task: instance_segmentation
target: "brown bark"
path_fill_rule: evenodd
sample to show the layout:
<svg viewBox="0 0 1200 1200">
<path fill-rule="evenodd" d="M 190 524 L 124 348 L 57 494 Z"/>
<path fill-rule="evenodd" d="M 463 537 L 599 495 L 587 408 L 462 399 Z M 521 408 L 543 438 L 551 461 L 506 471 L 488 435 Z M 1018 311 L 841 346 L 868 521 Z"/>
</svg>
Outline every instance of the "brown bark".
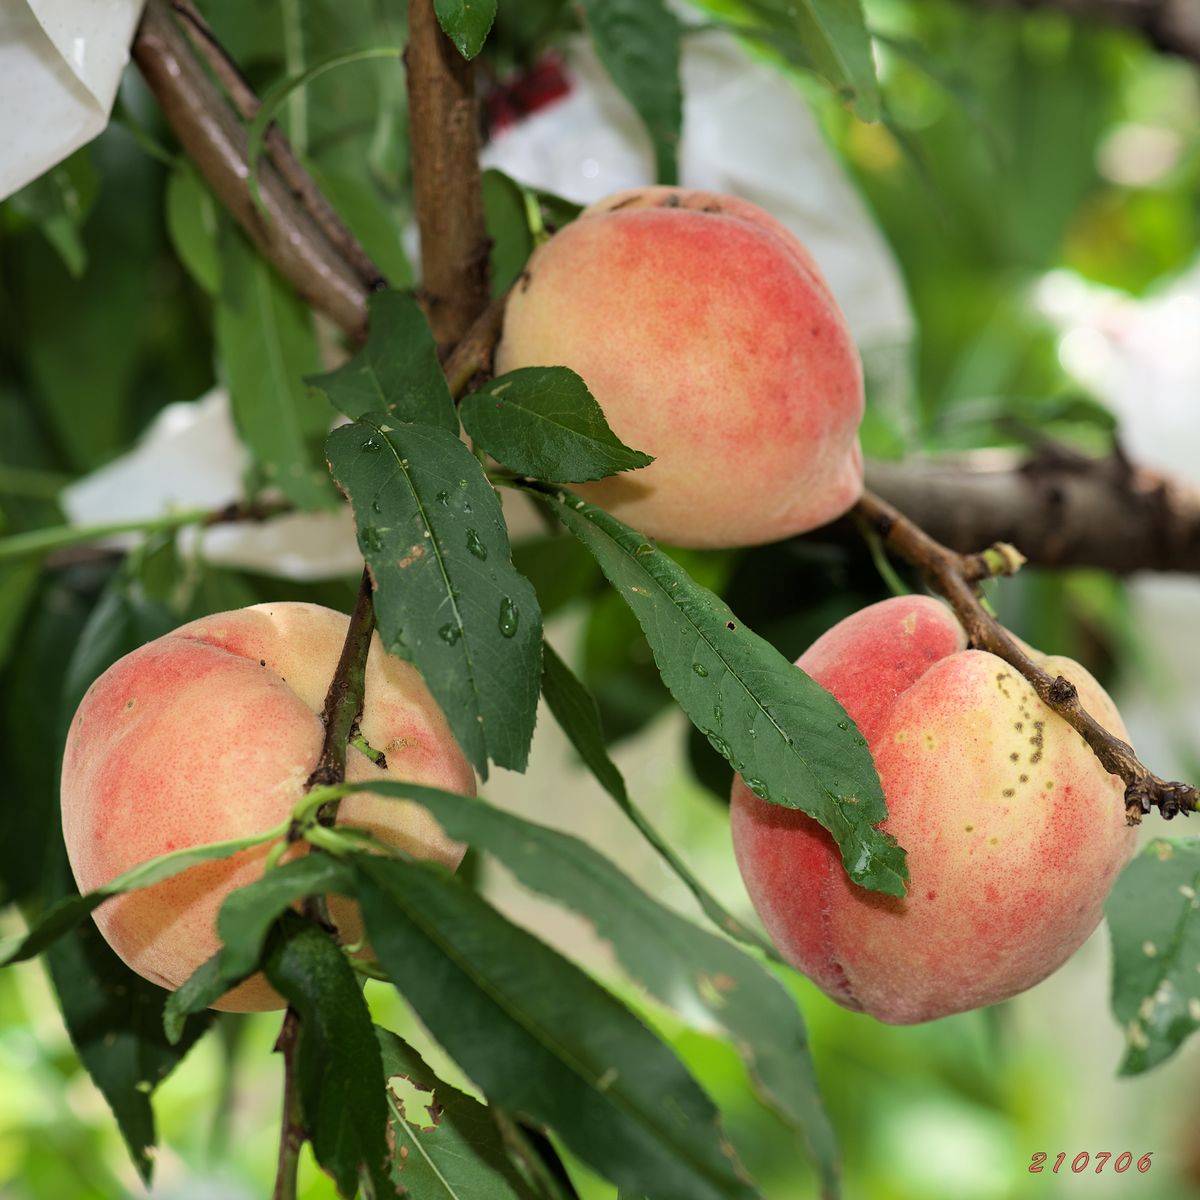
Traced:
<svg viewBox="0 0 1200 1200">
<path fill-rule="evenodd" d="M 1015 544 L 1032 564 L 1055 567 L 1094 567 L 1124 575 L 1135 571 L 1200 572 L 1200 490 L 1145 468 L 1135 467 L 1119 456 L 1095 460 L 1059 449 L 1029 457 L 1006 451 L 989 451 L 945 460 L 870 461 L 867 467 L 867 485 L 942 543 L 962 554 L 999 540 Z"/>
<path fill-rule="evenodd" d="M 422 297 L 437 343 L 445 350 L 461 340 L 488 303 L 489 242 L 486 231 L 480 182 L 478 118 L 473 65 L 464 60 L 439 27 L 432 0 L 409 0 L 409 42 L 405 57 L 410 116 L 410 134 L 415 210 L 420 237 L 422 265 Z"/>
<path fill-rule="evenodd" d="M 324 313 L 352 336 L 362 338 L 366 326 L 368 289 L 345 259 L 332 247 L 318 225 L 297 200 L 272 163 L 259 161 L 259 183 L 266 216 L 256 206 L 248 188 L 247 136 L 238 119 L 200 65 L 165 0 L 148 0 L 132 49 L 134 59 L 187 154 L 217 196 L 263 254 L 307 303 Z"/>
</svg>

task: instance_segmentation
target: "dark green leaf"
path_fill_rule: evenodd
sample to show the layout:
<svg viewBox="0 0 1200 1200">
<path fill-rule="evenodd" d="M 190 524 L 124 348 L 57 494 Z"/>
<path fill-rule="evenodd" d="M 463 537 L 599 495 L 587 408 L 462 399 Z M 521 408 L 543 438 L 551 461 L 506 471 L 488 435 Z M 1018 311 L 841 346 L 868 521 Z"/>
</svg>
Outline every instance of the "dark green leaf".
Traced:
<svg viewBox="0 0 1200 1200">
<path fill-rule="evenodd" d="M 359 854 L 357 890 L 372 947 L 426 1027 L 495 1104 L 553 1127 L 573 1153 L 622 1187 L 644 1189 L 661 1200 L 710 1200 L 757 1195 L 743 1178 L 716 1120 L 717 1111 L 671 1051 L 607 991 L 540 941 L 512 924 L 443 869 Z"/>
<path fill-rule="evenodd" d="M 525 766 L 535 720 L 541 668 L 541 617 L 532 585 L 515 571 L 499 502 L 476 460 L 454 433 L 426 425 L 396 424 L 374 417 L 334 430 L 326 447 L 334 477 L 353 505 L 360 547 L 375 579 L 377 624 L 387 650 L 413 662 L 442 708 L 463 751 L 485 778 L 488 760 L 521 771 Z"/>
<path fill-rule="evenodd" d="M 29 606 L 37 591 L 41 573 L 41 563 L 36 560 L 0 565 L 0 669 L 4 666 Z"/>
<path fill-rule="evenodd" d="M 87 254 L 80 233 L 99 191 L 100 179 L 93 165 L 88 149 L 84 147 L 10 197 L 8 203 L 17 211 L 37 225 L 58 254 L 72 276 L 79 277 L 85 272 Z"/>
<path fill-rule="evenodd" d="M 682 123 L 682 95 L 679 72 L 681 27 L 678 20 L 662 0 L 582 0 L 587 26 L 600 61 L 617 87 L 629 100 L 645 124 L 653 142 L 658 183 L 675 185 L 678 176 L 677 153 Z"/>
<path fill-rule="evenodd" d="M 536 1195 L 514 1169 L 498 1128 L 487 1107 L 438 1078 L 411 1046 L 389 1031 L 376 1027 L 387 1085 L 389 1119 L 395 1147 L 391 1160 L 391 1179 L 397 1190 L 406 1189 L 405 1194 L 430 1200 L 536 1200 Z"/>
<path fill-rule="evenodd" d="M 813 71 L 825 80 L 864 120 L 873 121 L 880 118 L 881 103 L 870 38 L 859 0 L 693 0 L 701 8 L 731 25 L 736 31 L 766 45 L 793 66 Z"/>
<path fill-rule="evenodd" d="M 148 1151 L 155 1143 L 154 1119 L 150 1099 L 153 1090 L 208 1028 L 212 1014 L 190 1018 L 173 1046 L 167 1042 L 163 1029 L 163 1005 L 168 993 L 131 972 L 111 950 L 93 923 L 88 922 L 52 946 L 47 955 L 50 974 L 62 1008 L 64 1023 L 83 1064 L 112 1109 L 141 1179 L 148 1182 L 153 1165 Z"/>
<path fill-rule="evenodd" d="M 451 837 L 493 854 L 527 887 L 578 912 L 610 943 L 626 972 L 663 1003 L 687 1015 L 699 1013 L 728 1032 L 765 1099 L 796 1128 L 804 1133 L 829 1195 L 837 1191 L 837 1153 L 833 1133 L 819 1095 L 803 1019 L 792 998 L 773 976 L 730 942 L 696 926 L 648 896 L 599 853 L 577 838 L 530 822 L 480 800 L 429 789 L 384 784 L 378 793 L 417 800 L 433 815 Z"/>
<path fill-rule="evenodd" d="M 782 961 L 772 945 L 738 920 L 706 889 L 630 798 L 623 778 L 608 752 L 595 699 L 548 642 L 544 645 L 543 695 L 551 712 L 586 765 L 601 785 L 692 893 L 702 910 L 717 927 L 746 944 L 753 946 L 777 961 Z"/>
<path fill-rule="evenodd" d="M 361 1175 L 370 1183 L 370 1194 L 381 1198 L 392 1192 L 387 1173 L 388 1146 L 386 1138 L 388 1115 L 380 1050 L 360 986 L 344 954 L 332 938 L 316 926 L 290 914 L 284 921 L 285 936 L 265 960 L 265 971 L 270 982 L 300 1015 L 295 1061 L 301 1107 L 317 1161 L 334 1180 L 342 1197 L 355 1197 Z"/>
<path fill-rule="evenodd" d="M 172 173 L 166 185 L 165 210 L 167 228 L 175 253 L 197 283 L 209 294 L 216 294 L 219 286 L 218 238 L 219 226 L 215 201 L 189 162 L 183 159 Z"/>
<path fill-rule="evenodd" d="M 1171 1056 L 1200 1023 L 1200 838 L 1159 839 L 1150 842 L 1119 875 L 1105 906 L 1113 950 L 1113 1012 L 1124 1031 L 1127 1045 L 1119 1070 L 1122 1075 L 1140 1074 Z"/>
<path fill-rule="evenodd" d="M 308 308 L 235 231 L 228 228 L 220 246 L 221 287 L 217 305 L 215 328 L 218 353 L 231 396 L 234 416 L 239 432 L 270 483 L 302 509 L 329 507 L 334 500 L 325 473 L 316 466 L 316 452 L 333 416 L 323 398 L 306 387 L 303 378 L 319 363 L 315 333 Z"/>
<path fill-rule="evenodd" d="M 163 1028 L 167 1041 L 173 1045 L 178 1042 L 185 1028 L 188 1017 L 210 1008 L 224 995 L 231 985 L 220 970 L 220 950 L 202 963 L 176 990 L 168 994 L 163 1011 Z M 243 982 L 239 978 L 232 983 Z"/>
<path fill-rule="evenodd" d="M 515 283 L 534 247 L 526 200 L 527 192 L 520 184 L 498 170 L 490 169 L 483 173 L 482 186 L 486 224 L 491 244 L 491 288 L 493 296 L 500 296 Z"/>
<path fill-rule="evenodd" d="M 32 958 L 81 923 L 108 898 L 136 889 L 147 887 L 172 877 L 199 863 L 230 857 L 242 850 L 278 836 L 278 832 L 269 832 L 170 852 L 146 861 L 121 874 L 105 885 L 86 894 L 67 897 L 50 908 L 29 933 L 21 938 L 10 948 L 0 952 L 0 966 Z"/>
<path fill-rule="evenodd" d="M 396 288 L 410 287 L 414 277 L 412 265 L 404 248 L 402 237 L 405 222 L 403 212 L 396 212 L 376 187 L 365 178 L 359 178 L 347 173 L 318 170 L 314 168 L 312 172 L 321 190 L 386 278 Z"/>
<path fill-rule="evenodd" d="M 294 903 L 308 896 L 347 891 L 350 885 L 349 874 L 341 863 L 325 854 L 311 853 L 276 867 L 252 883 L 231 893 L 222 904 L 217 917 L 217 931 L 223 948 L 200 967 L 168 1000 L 165 1017 L 169 1038 L 184 1014 L 201 1011 L 258 969 L 267 936 L 276 920 Z"/>
<path fill-rule="evenodd" d="M 400 421 L 432 425 L 457 435 L 459 423 L 429 327 L 413 297 L 399 292 L 387 291 L 375 294 L 370 301 L 370 322 L 367 343 L 353 358 L 333 372 L 308 377 L 307 383 L 325 393 L 332 404 L 347 416 L 356 419 L 371 413 L 386 413 Z"/>
<path fill-rule="evenodd" d="M 570 530 L 593 551 L 610 582 L 639 619 L 665 683 L 680 706 L 761 798 L 785 807 L 798 808 L 820 822 L 838 841 L 847 873 L 859 885 L 891 895 L 903 895 L 907 874 L 904 853 L 893 839 L 875 827 L 887 817 L 881 786 L 865 741 L 837 700 L 740 622 L 719 598 L 697 584 L 675 562 L 623 523 L 573 495 L 538 484 L 531 484 Z"/>
<path fill-rule="evenodd" d="M 548 535 L 521 541 L 513 546 L 513 562 L 521 574 L 529 578 L 535 589 L 543 615 L 547 617 L 572 603 L 589 601 L 604 584 L 603 576 L 593 558 L 585 548 L 563 531 L 557 529 Z"/>
<path fill-rule="evenodd" d="M 496 0 L 435 0 L 435 10 L 442 29 L 453 42 L 464 58 L 469 59 L 474 58 L 482 48 L 495 19 L 497 7 Z"/>
<path fill-rule="evenodd" d="M 624 445 L 610 428 L 599 405 L 579 375 L 564 367 L 532 367 L 515 370 L 490 381 L 485 387 L 463 399 L 459 412 L 464 427 L 475 443 L 501 463 L 523 475 L 556 482 L 583 482 L 650 465 L 654 458 Z"/>
</svg>

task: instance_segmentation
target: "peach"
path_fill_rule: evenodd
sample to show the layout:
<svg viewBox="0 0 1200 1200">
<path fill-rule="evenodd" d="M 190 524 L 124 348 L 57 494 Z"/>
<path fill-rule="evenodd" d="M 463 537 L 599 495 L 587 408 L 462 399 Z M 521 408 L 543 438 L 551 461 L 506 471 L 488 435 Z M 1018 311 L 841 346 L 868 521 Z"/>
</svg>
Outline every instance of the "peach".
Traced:
<svg viewBox="0 0 1200 1200">
<path fill-rule="evenodd" d="M 319 714 L 347 632 L 347 616 L 313 604 L 279 602 L 218 614 L 190 623 L 128 654 L 105 671 L 88 690 L 71 723 L 64 755 L 61 790 L 63 828 L 69 859 L 80 891 L 90 891 L 145 860 L 180 848 L 260 833 L 282 822 L 295 806 L 320 755 L 324 734 Z M 107 900 L 94 916 L 111 948 L 138 974 L 174 990 L 219 947 L 214 920 L 226 894 L 260 877 L 269 846 L 245 850 L 229 859 L 199 864 L 164 882 Z M 348 751 L 347 778 L 355 782 L 374 778 L 417 782 L 473 795 L 476 780 L 417 670 L 385 652 L 376 634 L 368 658 L 361 734 L 387 757 L 383 770 L 355 747 Z M 342 799 L 337 821 L 360 826 L 413 854 L 456 868 L 464 852 L 420 806 L 359 792 Z M 227 993 L 215 1007 L 236 1012 L 283 1007 L 283 1002 L 260 974 Z M 331 909 L 348 942 L 361 932 L 349 903 L 335 897 Z"/>
<path fill-rule="evenodd" d="M 839 1003 L 891 1023 L 914 1023 L 998 1002 L 1031 987 L 1059 967 L 1097 927 L 1108 888 L 1134 849 L 1135 832 L 1125 825 L 1122 782 L 1105 770 L 1078 733 L 1039 700 L 1028 681 L 991 653 L 966 649 L 965 632 L 947 608 L 931 598 L 915 596 L 884 600 L 840 622 L 815 642 L 797 663 L 838 699 L 857 724 L 876 762 L 890 814 L 883 826 L 907 849 L 910 879 L 907 897 L 897 899 L 867 892 L 850 883 L 831 835 L 803 813 L 764 803 L 737 779 L 732 794 L 732 833 L 737 860 L 755 908 L 782 954 Z M 1085 708 L 1115 735 L 1126 737 L 1120 715 L 1100 685 L 1077 662 L 1034 654 L 1047 671 L 1073 681 Z"/>
<path fill-rule="evenodd" d="M 857 436 L 864 408 L 860 361 L 843 317 L 810 254 L 789 230 L 747 200 L 701 191 L 654 186 L 614 195 L 593 205 L 536 250 L 508 302 L 496 360 L 497 372 L 538 365 L 570 367 L 585 380 L 615 433 L 628 445 L 657 457 L 649 467 L 578 486 L 579 493 L 650 536 L 693 548 L 729 547 L 773 541 L 817 527 L 846 512 L 862 491 L 862 458 Z"/>
</svg>

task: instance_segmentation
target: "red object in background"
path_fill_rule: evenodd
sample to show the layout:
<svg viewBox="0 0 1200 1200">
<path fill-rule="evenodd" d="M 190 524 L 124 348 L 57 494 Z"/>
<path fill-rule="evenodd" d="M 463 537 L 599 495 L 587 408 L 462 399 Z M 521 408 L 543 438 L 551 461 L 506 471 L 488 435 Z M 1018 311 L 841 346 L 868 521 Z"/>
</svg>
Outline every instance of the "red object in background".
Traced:
<svg viewBox="0 0 1200 1200">
<path fill-rule="evenodd" d="M 492 136 L 518 123 L 524 118 L 566 96 L 571 90 L 571 83 L 566 71 L 565 64 L 560 56 L 553 54 L 544 57 L 523 74 L 505 83 L 498 84 L 490 90 L 485 99 L 488 135 Z"/>
</svg>

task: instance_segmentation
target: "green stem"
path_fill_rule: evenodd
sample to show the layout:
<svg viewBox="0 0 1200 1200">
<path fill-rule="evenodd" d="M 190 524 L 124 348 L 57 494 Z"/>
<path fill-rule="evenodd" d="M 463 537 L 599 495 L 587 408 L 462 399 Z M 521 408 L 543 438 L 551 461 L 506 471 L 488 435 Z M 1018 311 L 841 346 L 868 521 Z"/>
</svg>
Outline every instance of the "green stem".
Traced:
<svg viewBox="0 0 1200 1200">
<path fill-rule="evenodd" d="M 157 517 L 84 526 L 57 526 L 23 532 L 0 539 L 0 562 L 43 555 L 57 549 L 86 544 L 124 533 L 149 533 L 174 530 L 191 524 L 200 524 L 210 519 L 212 512 L 207 509 L 187 509 Z"/>
</svg>

